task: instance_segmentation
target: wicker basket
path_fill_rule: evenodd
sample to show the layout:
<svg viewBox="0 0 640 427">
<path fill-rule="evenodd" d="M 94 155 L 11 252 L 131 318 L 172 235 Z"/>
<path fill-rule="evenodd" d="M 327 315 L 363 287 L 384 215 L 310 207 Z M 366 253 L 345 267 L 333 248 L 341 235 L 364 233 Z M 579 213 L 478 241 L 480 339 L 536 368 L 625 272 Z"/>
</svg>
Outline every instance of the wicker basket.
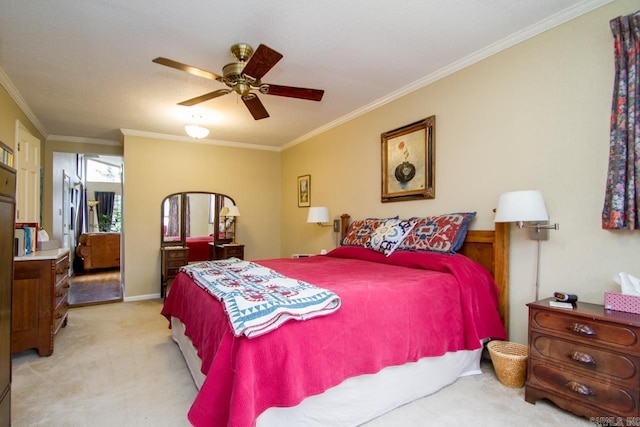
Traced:
<svg viewBox="0 0 640 427">
<path fill-rule="evenodd" d="M 487 346 L 498 380 L 504 385 L 515 388 L 523 387 L 525 383 L 527 372 L 528 349 L 526 345 L 505 341 L 490 341 Z"/>
</svg>

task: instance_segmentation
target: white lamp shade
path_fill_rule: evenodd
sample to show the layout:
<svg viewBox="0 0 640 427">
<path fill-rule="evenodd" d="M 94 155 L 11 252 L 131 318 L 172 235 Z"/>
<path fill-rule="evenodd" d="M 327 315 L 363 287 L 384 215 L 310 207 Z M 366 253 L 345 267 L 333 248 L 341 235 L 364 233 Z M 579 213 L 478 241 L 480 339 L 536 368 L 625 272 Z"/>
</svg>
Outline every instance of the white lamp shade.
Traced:
<svg viewBox="0 0 640 427">
<path fill-rule="evenodd" d="M 307 221 L 309 223 L 324 223 L 329 222 L 329 212 L 327 207 L 310 207 L 309 209 Z"/>
<path fill-rule="evenodd" d="M 196 125 L 189 125 L 185 126 L 185 128 L 186 133 L 191 137 L 196 139 L 200 139 L 204 138 L 209 135 L 209 130 L 206 128 Z"/>
<path fill-rule="evenodd" d="M 228 207 L 228 211 L 226 215 L 226 216 L 235 217 L 241 216 L 240 212 L 237 206 L 235 205 Z"/>
<path fill-rule="evenodd" d="M 496 210 L 494 222 L 516 222 L 539 221 L 547 221 L 549 219 L 542 195 L 539 191 L 531 190 L 525 191 L 517 191 L 504 193 L 500 196 Z"/>
</svg>

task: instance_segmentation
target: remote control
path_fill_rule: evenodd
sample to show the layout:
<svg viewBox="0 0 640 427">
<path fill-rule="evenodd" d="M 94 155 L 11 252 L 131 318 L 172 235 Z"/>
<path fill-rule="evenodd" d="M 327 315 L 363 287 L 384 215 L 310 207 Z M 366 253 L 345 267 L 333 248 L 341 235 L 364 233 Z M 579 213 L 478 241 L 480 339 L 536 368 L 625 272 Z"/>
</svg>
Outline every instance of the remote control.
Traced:
<svg viewBox="0 0 640 427">
<path fill-rule="evenodd" d="M 554 292 L 554 296 L 557 301 L 559 301 L 573 303 L 578 301 L 578 299 L 577 295 L 558 292 Z"/>
</svg>

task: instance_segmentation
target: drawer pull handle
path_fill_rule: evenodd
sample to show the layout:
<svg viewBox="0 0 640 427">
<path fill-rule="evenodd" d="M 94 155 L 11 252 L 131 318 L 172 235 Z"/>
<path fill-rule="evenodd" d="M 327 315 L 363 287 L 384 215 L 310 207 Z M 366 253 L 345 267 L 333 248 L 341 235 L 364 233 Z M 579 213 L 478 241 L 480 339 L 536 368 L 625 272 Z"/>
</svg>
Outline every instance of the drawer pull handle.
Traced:
<svg viewBox="0 0 640 427">
<path fill-rule="evenodd" d="M 595 366 L 596 362 L 594 358 L 590 355 L 589 354 L 577 351 L 570 351 L 567 353 L 567 357 L 577 362 L 587 365 Z"/>
<path fill-rule="evenodd" d="M 568 389 L 574 392 L 583 396 L 590 396 L 594 398 L 595 394 L 591 388 L 578 382 L 572 380 L 572 381 L 567 382 L 565 385 Z"/>
<path fill-rule="evenodd" d="M 567 327 L 569 331 L 588 336 L 595 336 L 596 332 L 590 326 L 578 323 L 573 323 Z"/>
</svg>

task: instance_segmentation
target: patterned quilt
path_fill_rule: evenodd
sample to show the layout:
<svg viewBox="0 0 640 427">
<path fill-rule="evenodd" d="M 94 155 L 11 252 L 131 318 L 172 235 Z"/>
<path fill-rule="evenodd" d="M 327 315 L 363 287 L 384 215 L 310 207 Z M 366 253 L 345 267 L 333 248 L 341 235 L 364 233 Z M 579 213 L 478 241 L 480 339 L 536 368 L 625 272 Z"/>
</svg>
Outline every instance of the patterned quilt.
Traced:
<svg viewBox="0 0 640 427">
<path fill-rule="evenodd" d="M 244 335 L 249 338 L 257 337 L 277 328 L 288 320 L 305 320 L 335 312 L 341 305 L 341 299 L 332 291 L 314 286 L 303 281 L 286 277 L 269 268 L 256 263 L 235 258 L 230 258 L 225 260 L 207 261 L 188 265 L 181 268 L 199 286 L 221 301 L 229 318 L 229 321 L 235 336 Z"/>
</svg>

